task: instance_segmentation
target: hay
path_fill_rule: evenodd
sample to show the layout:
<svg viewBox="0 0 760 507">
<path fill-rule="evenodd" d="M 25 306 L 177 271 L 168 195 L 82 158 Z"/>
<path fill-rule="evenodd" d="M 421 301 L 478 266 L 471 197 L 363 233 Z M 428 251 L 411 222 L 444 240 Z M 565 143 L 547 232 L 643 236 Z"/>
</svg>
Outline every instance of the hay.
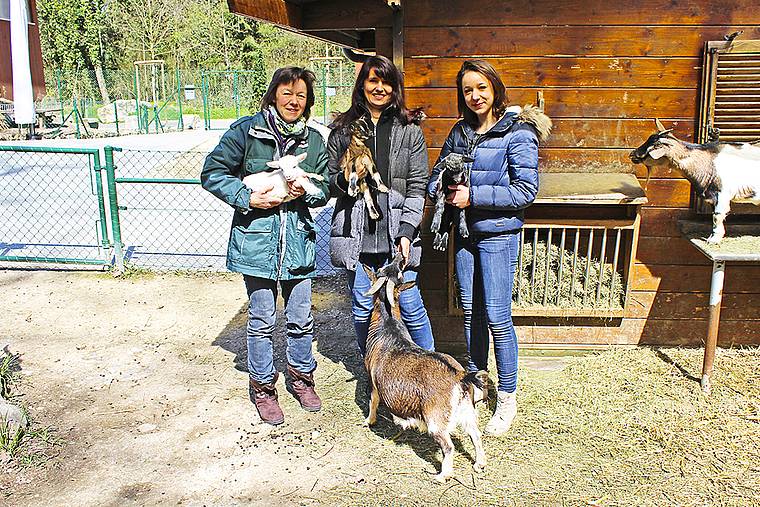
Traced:
<svg viewBox="0 0 760 507">
<path fill-rule="evenodd" d="M 354 404 L 357 400 L 346 392 L 325 393 L 324 398 L 340 405 L 332 434 L 333 452 L 351 448 L 357 454 L 357 469 L 338 471 L 346 478 L 343 485 L 324 491 L 320 502 L 326 505 L 426 506 L 431 505 L 490 506 L 494 505 L 591 506 L 760 506 L 760 380 L 760 353 L 755 350 L 717 351 L 713 394 L 705 398 L 694 378 L 701 369 L 702 350 L 619 349 L 567 359 L 569 366 L 555 371 L 520 369 L 518 385 L 519 416 L 507 436 L 483 438 L 489 462 L 485 474 L 474 474 L 470 468 L 474 458 L 472 445 L 462 432 L 455 433 L 455 477 L 442 486 L 432 482 L 432 475 L 439 470 L 441 454 L 431 437 L 412 431 L 400 432 L 382 407 L 379 414 L 385 416 L 373 430 L 359 427 L 363 414 Z M 481 429 L 491 412 L 481 405 Z M 356 393 L 364 387 L 360 379 Z"/>
<path fill-rule="evenodd" d="M 564 252 L 560 279 L 560 247 L 552 243 L 547 251 L 547 241 L 537 241 L 535 249 L 535 261 L 533 242 L 525 241 L 522 250 L 522 270 L 516 274 L 513 292 L 513 306 L 520 307 L 542 306 L 552 308 L 623 308 L 625 291 L 619 274 L 613 272 L 611 263 L 602 265 L 599 259 L 585 257 L 579 253 L 575 265 L 575 271 L 573 275 L 573 259 L 572 252 Z M 547 254 L 549 258 L 548 284 L 546 283 L 547 259 Z M 547 291 L 546 304 L 544 304 L 545 289 Z M 601 270 L 601 288 L 599 287 Z"/>
</svg>

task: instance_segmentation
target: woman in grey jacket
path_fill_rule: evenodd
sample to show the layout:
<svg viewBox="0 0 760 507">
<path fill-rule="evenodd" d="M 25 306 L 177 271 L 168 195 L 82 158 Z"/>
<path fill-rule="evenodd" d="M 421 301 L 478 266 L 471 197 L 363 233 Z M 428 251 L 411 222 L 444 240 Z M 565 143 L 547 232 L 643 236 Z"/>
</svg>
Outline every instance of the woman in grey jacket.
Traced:
<svg viewBox="0 0 760 507">
<path fill-rule="evenodd" d="M 353 90 L 351 107 L 336 118 L 327 146 L 331 194 L 337 197 L 330 238 L 330 254 L 333 265 L 347 269 L 348 281 L 352 294 L 354 321 L 359 347 L 364 354 L 373 303 L 372 298 L 364 296 L 372 284 L 359 263 L 376 269 L 384 265 L 400 250 L 406 259 L 405 281 L 416 280 L 422 251 L 419 229 L 423 214 L 429 165 L 426 143 L 419 122 L 421 111 L 406 109 L 401 74 L 390 60 L 380 55 L 368 58 L 361 67 Z M 385 185 L 390 189 L 388 193 L 373 192 L 380 214 L 378 219 L 370 218 L 362 199 L 347 195 L 348 184 L 338 164 L 350 144 L 348 125 L 358 117 L 364 117 L 375 133 L 365 143 L 371 151 L 378 171 Z M 434 350 L 432 331 L 418 286 L 401 293 L 399 306 L 403 320 L 416 344 L 427 350 Z"/>
</svg>

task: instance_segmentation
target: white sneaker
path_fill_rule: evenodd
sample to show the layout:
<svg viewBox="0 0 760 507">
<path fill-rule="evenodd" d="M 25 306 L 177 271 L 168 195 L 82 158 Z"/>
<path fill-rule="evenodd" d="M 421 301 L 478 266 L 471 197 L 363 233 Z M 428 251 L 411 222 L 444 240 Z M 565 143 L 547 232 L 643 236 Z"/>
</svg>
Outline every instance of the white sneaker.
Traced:
<svg viewBox="0 0 760 507">
<path fill-rule="evenodd" d="M 494 414 L 487 424 L 484 429 L 484 433 L 488 435 L 500 436 L 508 431 L 517 413 L 516 398 L 516 393 L 509 393 L 502 391 L 498 391 L 497 406 Z"/>
</svg>

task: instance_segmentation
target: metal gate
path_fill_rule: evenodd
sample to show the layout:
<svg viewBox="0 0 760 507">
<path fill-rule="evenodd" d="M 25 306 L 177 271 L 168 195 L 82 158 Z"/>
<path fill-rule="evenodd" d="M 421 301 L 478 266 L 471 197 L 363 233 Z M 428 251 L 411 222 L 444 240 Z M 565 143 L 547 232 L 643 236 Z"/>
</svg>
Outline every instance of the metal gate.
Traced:
<svg viewBox="0 0 760 507">
<path fill-rule="evenodd" d="M 98 149 L 45 148 L 26 146 L 0 146 L 0 261 L 97 265 L 109 266 L 112 262 L 112 243 L 109 238 L 107 194 L 110 185 L 104 185 L 103 170 Z M 118 227 L 111 235 L 120 247 Z"/>
</svg>

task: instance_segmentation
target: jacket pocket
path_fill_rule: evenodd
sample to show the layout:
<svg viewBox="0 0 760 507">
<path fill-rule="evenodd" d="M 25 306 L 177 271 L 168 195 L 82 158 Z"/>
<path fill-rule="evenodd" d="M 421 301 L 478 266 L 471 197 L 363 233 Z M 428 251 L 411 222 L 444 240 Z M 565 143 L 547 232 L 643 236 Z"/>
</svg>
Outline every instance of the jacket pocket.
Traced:
<svg viewBox="0 0 760 507">
<path fill-rule="evenodd" d="M 312 272 L 316 266 L 316 240 L 317 228 L 311 224 L 299 221 L 297 228 L 292 235 L 289 232 L 287 240 L 289 243 L 286 248 L 285 265 L 291 275 L 306 275 Z"/>
<path fill-rule="evenodd" d="M 273 226 L 271 221 L 264 223 L 255 220 L 246 228 L 239 226 L 233 227 L 230 239 L 229 251 L 231 259 L 253 266 L 268 267 L 272 265 L 277 248 L 277 234 L 273 234 Z"/>
</svg>

